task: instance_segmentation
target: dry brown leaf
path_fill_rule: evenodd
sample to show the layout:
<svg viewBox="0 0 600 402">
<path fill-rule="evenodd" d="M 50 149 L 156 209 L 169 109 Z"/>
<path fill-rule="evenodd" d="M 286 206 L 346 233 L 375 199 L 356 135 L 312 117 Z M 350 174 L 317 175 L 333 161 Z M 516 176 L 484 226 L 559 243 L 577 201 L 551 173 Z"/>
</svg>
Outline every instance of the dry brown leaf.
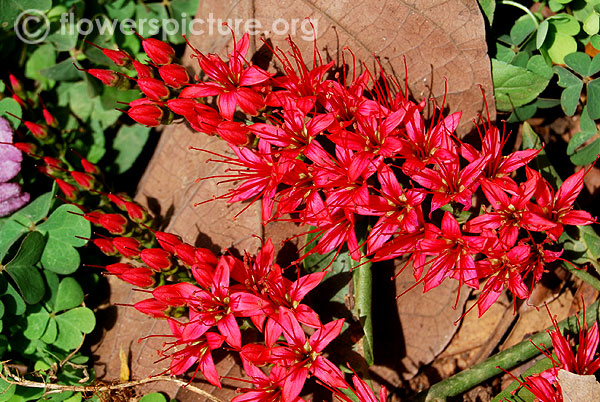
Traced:
<svg viewBox="0 0 600 402">
<path fill-rule="evenodd" d="M 422 285 L 418 285 L 416 288 L 401 296 L 397 302 L 397 307 L 401 329 L 401 335 L 404 345 L 400 361 L 403 367 L 402 378 L 408 379 L 414 376 L 419 368 L 433 361 L 447 346 L 458 329 L 457 321 L 464 312 L 464 308 L 469 292 L 466 288 L 462 289 L 460 299 L 456 304 L 456 297 L 458 289 L 458 282 L 451 280 L 446 280 L 442 284 L 426 293 L 422 293 Z M 412 267 L 408 266 L 395 280 L 396 291 L 398 295 L 415 284 L 415 280 L 412 273 Z M 455 302 L 457 307 L 453 309 Z"/>
<path fill-rule="evenodd" d="M 374 64 L 372 54 L 379 57 L 384 68 L 404 82 L 404 55 L 407 61 L 409 90 L 418 99 L 435 96 L 440 104 L 444 91 L 443 78 L 448 80 L 447 105 L 450 111 L 463 110 L 463 118 L 459 131 L 463 133 L 472 130 L 471 120 L 484 109 L 478 83 L 485 87 L 493 120 L 494 112 L 490 67 L 485 39 L 484 24 L 476 0 L 351 1 L 325 0 L 263 0 L 241 1 L 204 0 L 200 4 L 198 17 L 242 19 L 256 18 L 266 27 L 279 18 L 290 20 L 310 17 L 319 34 L 318 45 L 326 58 L 341 61 L 340 50 L 347 46 L 371 68 Z M 228 186 L 217 186 L 214 179 L 195 183 L 195 178 L 222 174 L 226 166 L 215 163 L 206 164 L 209 155 L 187 149 L 193 146 L 224 154 L 230 152 L 225 144 L 216 138 L 192 132 L 182 123 L 165 128 L 154 156 L 139 186 L 137 199 L 165 218 L 167 230 L 180 234 L 190 243 L 217 251 L 231 247 L 254 252 L 260 243 L 251 236 L 263 234 L 260 222 L 260 204 L 256 203 L 233 221 L 242 206 L 218 200 L 194 208 L 193 204 L 227 193 Z M 399 313 L 404 323 L 403 334 L 406 344 L 404 364 L 413 372 L 418 365 L 430 361 L 445 347 L 455 330 L 454 322 L 462 310 L 453 311 L 455 288 L 440 288 L 424 297 L 417 289 L 399 300 Z M 132 377 L 141 378 L 160 371 L 154 361 L 163 340 L 151 338 L 138 344 L 137 337 L 169 331 L 164 322 L 147 318 L 130 307 L 117 307 L 116 325 L 107 332 L 95 352 L 103 366 L 104 379 L 119 378 L 118 347 L 130 347 Z M 232 43 L 231 36 L 191 36 L 191 42 L 200 50 L 224 55 Z M 112 280 L 111 303 L 132 303 L 142 296 L 129 290 L 131 286 Z M 220 374 L 236 377 L 243 375 L 232 357 L 225 357 L 217 364 Z M 294 36 L 307 61 L 312 62 L 312 41 L 304 41 Z M 284 37 L 271 33 L 266 36 L 277 46 L 287 49 Z M 236 383 L 215 394 L 225 400 L 231 400 Z M 159 389 L 173 395 L 177 392 L 173 387 L 162 384 L 147 386 L 146 390 Z M 262 45 L 258 37 L 252 37 L 251 53 Z M 188 65 L 197 68 L 188 50 L 184 59 Z M 274 228 L 283 233 L 297 233 L 298 228 Z M 177 396 L 181 400 L 187 392 L 181 390 Z M 205 390 L 217 392 L 208 385 Z"/>
<path fill-rule="evenodd" d="M 408 84 L 410 92 L 419 100 L 434 96 L 440 104 L 444 93 L 444 78 L 448 82 L 447 103 L 450 111 L 463 110 L 463 117 L 458 131 L 463 134 L 473 129 L 472 119 L 485 110 L 479 84 L 486 90 L 491 120 L 495 118 L 490 61 L 487 53 L 484 20 L 476 0 L 377 0 L 373 1 L 356 0 L 204 0 L 201 4 L 197 15 L 202 18 L 210 16 L 217 20 L 228 21 L 234 28 L 236 19 L 245 22 L 252 18 L 256 19 L 267 32 L 265 37 L 284 50 L 288 50 L 287 35 L 267 29 L 274 26 L 272 22 L 286 20 L 291 28 L 294 19 L 297 25 L 296 33 L 290 32 L 308 62 L 312 62 L 313 42 L 307 39 L 299 24 L 308 16 L 317 30 L 317 45 L 327 60 L 334 60 L 341 66 L 341 51 L 346 46 L 354 52 L 358 60 L 363 62 L 371 69 L 375 66 L 373 55 L 379 57 L 384 68 L 390 73 L 394 74 L 400 83 L 404 83 L 404 56 L 408 67 Z M 232 45 L 229 36 L 217 35 L 215 29 L 213 34 L 193 38 L 192 43 L 203 51 L 225 54 L 224 47 Z M 258 36 L 252 36 L 251 51 L 261 48 L 262 44 Z M 346 51 L 346 62 L 352 59 Z"/>
<path fill-rule="evenodd" d="M 600 401 L 600 383 L 598 383 L 594 375 L 579 375 L 561 369 L 558 373 L 558 382 L 561 386 L 563 399 L 566 402 Z"/>
</svg>

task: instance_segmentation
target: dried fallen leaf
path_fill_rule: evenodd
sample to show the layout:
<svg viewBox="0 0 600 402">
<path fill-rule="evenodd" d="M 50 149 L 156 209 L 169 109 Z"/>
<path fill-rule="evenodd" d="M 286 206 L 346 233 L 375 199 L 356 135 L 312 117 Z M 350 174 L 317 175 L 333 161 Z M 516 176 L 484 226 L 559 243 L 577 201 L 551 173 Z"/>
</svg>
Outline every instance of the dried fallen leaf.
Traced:
<svg viewBox="0 0 600 402">
<path fill-rule="evenodd" d="M 579 375 L 561 369 L 558 373 L 558 382 L 561 386 L 563 399 L 566 402 L 600 401 L 600 383 L 598 383 L 594 375 Z"/>
</svg>

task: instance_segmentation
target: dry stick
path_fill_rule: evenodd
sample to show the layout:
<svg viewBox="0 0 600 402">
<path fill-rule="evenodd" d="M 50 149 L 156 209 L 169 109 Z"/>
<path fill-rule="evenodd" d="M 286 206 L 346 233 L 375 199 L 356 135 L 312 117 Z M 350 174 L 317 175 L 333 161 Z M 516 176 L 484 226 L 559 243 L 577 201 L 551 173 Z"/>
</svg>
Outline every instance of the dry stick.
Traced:
<svg viewBox="0 0 600 402">
<path fill-rule="evenodd" d="M 167 376 L 159 376 L 140 380 L 108 385 L 94 386 L 96 385 L 82 386 L 75 386 L 56 384 L 49 384 L 33 381 L 18 378 L 12 375 L 13 380 L 9 379 L 0 369 L 0 378 L 10 384 L 33 388 L 41 388 L 56 391 L 89 392 L 97 392 L 108 391 L 127 388 L 152 382 L 161 381 L 169 381 L 177 384 L 214 402 L 225 402 L 220 399 L 203 390 L 188 384 L 188 382 L 175 378 Z"/>
<path fill-rule="evenodd" d="M 529 360 L 540 353 L 531 343 L 551 345 L 551 338 L 545 329 L 529 339 L 491 357 L 485 361 L 444 380 L 434 385 L 428 390 L 422 392 L 415 396 L 411 401 L 439 402 L 446 401 L 447 398 L 462 394 L 482 382 L 502 373 L 498 367 L 509 370 Z M 585 322 L 591 325 L 598 320 L 600 302 L 596 301 L 586 309 Z M 574 315 L 558 323 L 562 332 L 565 328 L 574 333 L 578 332 L 577 319 Z M 582 320 L 582 314 L 577 314 L 578 319 Z M 555 329 L 551 327 L 547 329 Z"/>
</svg>

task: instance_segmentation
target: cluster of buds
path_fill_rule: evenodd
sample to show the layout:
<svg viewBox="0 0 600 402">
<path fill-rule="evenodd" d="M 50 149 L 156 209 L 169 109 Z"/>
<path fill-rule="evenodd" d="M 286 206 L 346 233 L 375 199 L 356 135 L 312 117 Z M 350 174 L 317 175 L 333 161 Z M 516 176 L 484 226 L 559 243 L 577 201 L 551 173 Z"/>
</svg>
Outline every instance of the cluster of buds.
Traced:
<svg viewBox="0 0 600 402">
<path fill-rule="evenodd" d="M 361 259 L 361 239 L 366 237 L 366 253 L 374 262 L 404 256 L 412 263 L 415 280 L 430 291 L 448 277 L 476 290 L 484 283 L 477 305 L 481 316 L 507 287 L 517 299 L 526 299 L 549 264 L 560 258 L 562 251 L 556 242 L 565 225 L 587 225 L 595 222 L 588 212 L 573 209 L 573 203 L 582 189 L 585 170 L 574 173 L 556 192 L 539 173 L 526 166 L 540 151 L 526 150 L 503 154 L 506 136 L 490 124 L 481 131 L 479 147 L 461 142 L 454 133 L 461 116 L 461 112 L 442 117 L 443 103 L 427 126 L 424 117 L 425 102 L 416 103 L 406 98 L 399 84 L 382 71 L 376 80 L 368 70 L 348 81 L 346 69 L 341 80 L 326 78 L 334 63 L 318 64 L 316 58 L 310 70 L 293 41 L 291 58 L 279 49 L 273 52 L 283 66 L 283 75 L 277 76 L 245 61 L 250 39 L 247 34 L 239 40 L 226 61 L 214 54 L 206 55 L 194 49 L 205 80 L 191 83 L 179 82 L 183 88 L 176 97 L 176 87 L 171 86 L 169 100 L 137 83 L 146 97 L 132 102 L 130 116 L 142 105 L 181 115 L 197 131 L 221 136 L 237 155 L 220 161 L 234 166 L 228 175 L 241 183 L 223 196 L 230 202 L 262 200 L 263 222 L 285 218 L 291 213 L 300 224 L 315 226 L 319 240 L 308 253 L 327 253 L 346 245 L 353 260 Z M 371 220 L 373 224 L 369 234 L 357 233 L 357 223 Z M 525 170 L 526 180 L 521 182 L 515 180 L 517 170 Z M 145 47 L 147 53 L 156 65 L 156 56 Z M 166 53 L 167 46 L 161 46 L 158 54 Z M 147 126 L 159 124 L 158 119 L 153 119 Z"/>
</svg>

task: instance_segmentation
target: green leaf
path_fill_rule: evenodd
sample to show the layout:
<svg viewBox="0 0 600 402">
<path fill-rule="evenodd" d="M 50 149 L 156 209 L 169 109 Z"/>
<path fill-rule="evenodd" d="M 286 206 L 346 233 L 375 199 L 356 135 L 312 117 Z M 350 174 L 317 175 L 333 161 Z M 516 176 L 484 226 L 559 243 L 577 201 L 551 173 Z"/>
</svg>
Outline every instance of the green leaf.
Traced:
<svg viewBox="0 0 600 402">
<path fill-rule="evenodd" d="M 5 270 L 13 279 L 25 301 L 30 304 L 34 304 L 40 301 L 45 292 L 45 288 L 43 279 L 39 271 L 34 265 L 39 261 L 44 249 L 45 239 L 43 235 L 37 231 L 31 233 L 25 237 L 15 257 L 5 266 Z"/>
<path fill-rule="evenodd" d="M 26 317 L 26 327 L 23 334 L 26 338 L 32 340 L 36 339 L 40 339 L 45 332 L 50 319 L 50 315 L 44 308 L 39 305 L 36 305 L 30 308 Z"/>
<path fill-rule="evenodd" d="M 488 21 L 488 24 L 491 26 L 493 22 L 495 9 L 496 7 L 496 0 L 478 0 L 479 5 L 481 9 L 486 17 Z"/>
<path fill-rule="evenodd" d="M 81 344 L 83 337 L 83 333 L 89 333 L 94 329 L 96 321 L 93 313 L 88 307 L 78 307 L 56 316 L 56 319 L 58 327 L 58 335 L 54 345 L 64 350 L 73 350 Z"/>
<path fill-rule="evenodd" d="M 564 59 L 565 64 L 573 70 L 582 76 L 588 76 L 591 64 L 591 59 L 587 54 L 580 52 L 575 52 L 565 56 Z"/>
<path fill-rule="evenodd" d="M 546 39 L 543 48 L 547 50 L 549 56 L 555 64 L 564 64 L 564 58 L 566 55 L 577 51 L 577 41 L 571 36 L 576 34 L 570 34 L 573 30 L 570 23 L 562 23 L 566 19 L 550 18 L 547 20 L 550 22 Z M 578 30 L 579 23 L 573 19 Z M 566 21 L 570 21 L 568 18 Z"/>
<path fill-rule="evenodd" d="M 587 76 L 592 76 L 599 72 L 600 70 L 600 53 L 599 53 L 592 59 L 588 72 Z"/>
<path fill-rule="evenodd" d="M 33 225 L 46 217 L 54 200 L 56 192 L 56 185 L 54 184 L 51 191 L 40 196 L 23 208 L 12 215 L 12 219 L 21 224 L 33 230 L 34 229 Z"/>
<path fill-rule="evenodd" d="M 597 157 L 600 153 L 600 137 L 590 144 L 586 146 L 570 157 L 572 163 L 579 166 L 588 164 L 593 162 Z"/>
<path fill-rule="evenodd" d="M 564 88 L 581 84 L 582 83 L 581 79 L 565 68 L 563 67 L 557 66 L 553 68 L 559 77 L 558 85 Z"/>
<path fill-rule="evenodd" d="M 56 321 L 54 317 L 50 317 L 46 329 L 40 340 L 48 344 L 53 344 L 56 340 L 58 333 L 58 326 Z"/>
<path fill-rule="evenodd" d="M 20 118 L 22 117 L 22 112 L 21 107 L 18 102 L 11 98 L 5 98 L 0 101 L 0 116 L 4 117 L 10 122 L 13 129 L 17 129 L 21 123 L 19 119 L 9 115 L 8 112 Z"/>
<path fill-rule="evenodd" d="M 90 238 L 91 232 L 90 223 L 84 217 L 80 216 L 81 212 L 78 208 L 72 205 L 66 204 L 60 206 L 51 214 L 46 222 L 38 226 L 38 230 L 44 233 L 48 232 L 49 236 L 53 239 L 75 247 L 80 247 L 86 244 L 87 240 L 76 238 L 76 236 Z"/>
<path fill-rule="evenodd" d="M 66 277 L 59 283 L 58 291 L 53 311 L 57 312 L 70 309 L 79 306 L 83 302 L 84 296 L 83 290 L 77 281 L 72 277 Z"/>
<path fill-rule="evenodd" d="M 581 131 L 575 134 L 568 143 L 567 152 L 568 155 L 572 155 L 578 147 L 584 143 L 594 135 L 596 134 L 597 130 L 595 122 L 589 117 L 587 110 L 587 106 L 585 106 L 582 112 L 580 119 L 580 125 Z"/>
<path fill-rule="evenodd" d="M 56 52 L 54 46 L 50 44 L 45 44 L 38 47 L 27 59 L 25 67 L 25 76 L 30 79 L 39 81 L 44 89 L 49 89 L 53 87 L 55 83 L 54 81 L 47 78 L 41 74 L 41 70 L 54 66 L 56 63 Z"/>
<path fill-rule="evenodd" d="M 139 34 L 144 37 L 152 36 L 158 34 L 161 27 L 161 24 L 152 24 L 148 21 L 163 21 L 168 19 L 168 15 L 166 10 L 162 3 L 145 3 L 136 5 L 136 24 Z"/>
<path fill-rule="evenodd" d="M 58 274 L 67 275 L 74 273 L 80 267 L 80 256 L 77 250 L 71 246 L 65 243 L 50 237 L 49 237 L 41 259 L 41 263 L 44 269 L 49 270 Z"/>
<path fill-rule="evenodd" d="M 540 49 L 543 45 L 547 37 L 549 27 L 549 23 L 547 20 L 543 20 L 538 27 L 536 35 L 536 49 Z"/>
<path fill-rule="evenodd" d="M 2 222 L 4 222 L 0 227 L 0 264 L 9 250 L 12 245 L 27 231 L 27 228 L 14 220 L 8 219 Z"/>
<path fill-rule="evenodd" d="M 540 151 L 534 161 L 537 169 L 548 182 L 552 184 L 557 188 L 562 182 L 562 180 L 552 165 L 544 150 L 540 139 L 539 137 L 532 128 L 531 125 L 525 122 L 522 128 L 522 149 L 539 149 Z"/>
<path fill-rule="evenodd" d="M 11 401 L 15 393 L 17 386 L 13 384 L 11 384 L 1 379 L 0 380 L 0 402 Z"/>
<path fill-rule="evenodd" d="M 543 56 L 539 55 L 533 55 L 528 61 L 526 67 L 530 71 L 536 73 L 536 74 L 545 78 L 549 80 L 553 77 L 554 73 L 552 67 L 546 61 Z"/>
<path fill-rule="evenodd" d="M 3 28 L 8 27 L 12 29 L 19 15 L 26 10 L 37 10 L 42 12 L 46 12 L 51 8 L 52 4 L 51 0 L 0 0 L 0 23 Z"/>
<path fill-rule="evenodd" d="M 565 250 L 569 251 L 575 254 L 576 258 L 571 258 L 571 263 L 583 265 L 589 263 L 591 263 L 597 270 L 600 269 L 600 265 L 598 262 L 598 258 L 600 258 L 600 238 L 591 226 L 570 226 L 563 233 L 559 239 L 559 243 L 563 245 Z"/>
<path fill-rule="evenodd" d="M 167 400 L 164 395 L 156 392 L 154 393 L 147 394 L 140 399 L 139 402 L 167 402 Z"/>
<path fill-rule="evenodd" d="M 133 1 L 122 0 L 118 0 L 106 4 L 105 8 L 109 17 L 121 21 L 134 17 L 136 3 Z"/>
<path fill-rule="evenodd" d="M 600 50 L 600 35 L 595 35 L 590 38 L 590 42 L 595 49 Z"/>
<path fill-rule="evenodd" d="M 585 20 L 583 24 L 583 30 L 589 35 L 594 35 L 598 33 L 600 29 L 600 18 L 597 13 L 591 13 Z"/>
<path fill-rule="evenodd" d="M 594 120 L 600 119 L 600 79 L 596 79 L 587 83 L 587 103 L 589 116 Z"/>
<path fill-rule="evenodd" d="M 513 43 L 518 45 L 522 43 L 526 39 L 537 29 L 536 24 L 528 14 L 526 14 L 517 19 L 517 20 L 511 29 L 510 34 L 511 39 Z"/>
<path fill-rule="evenodd" d="M 72 81 L 79 80 L 83 78 L 83 73 L 77 69 L 73 64 L 73 59 L 66 59 L 56 64 L 44 69 L 40 70 L 40 74 L 47 78 L 51 80 L 60 81 Z"/>
<path fill-rule="evenodd" d="M 172 18 L 181 23 L 179 31 L 175 34 L 169 33 L 168 37 L 170 42 L 174 44 L 180 44 L 185 42 L 183 38 L 182 34 L 190 31 L 190 23 L 196 14 L 199 4 L 198 0 L 173 0 L 170 4 L 170 13 Z M 495 0 L 481 0 L 484 1 L 488 1 L 492 2 Z"/>
<path fill-rule="evenodd" d="M 362 257 L 360 263 L 350 262 L 355 264 L 353 272 L 353 278 L 355 306 L 355 313 L 358 317 L 364 333 L 362 340 L 363 353 L 366 363 L 370 366 L 374 364 L 373 345 L 373 340 L 374 336 L 373 332 L 372 315 L 372 292 L 373 288 L 372 281 L 372 264 L 368 258 Z"/>
<path fill-rule="evenodd" d="M 551 17 L 547 19 L 552 25 L 556 27 L 557 31 L 563 34 L 572 36 L 577 35 L 580 31 L 581 27 L 579 22 L 576 18 L 571 15 L 564 13 L 562 13 Z"/>
<path fill-rule="evenodd" d="M 508 111 L 528 103 L 535 99 L 546 87 L 549 83 L 549 79 L 523 68 L 512 65 L 492 58 L 492 68 L 493 78 L 497 107 L 499 110 Z"/>
<path fill-rule="evenodd" d="M 579 84 L 565 88 L 561 94 L 561 105 L 566 115 L 573 116 L 579 103 L 582 87 L 583 89 L 583 82 L 579 83 Z"/>
<path fill-rule="evenodd" d="M 7 313 L 17 316 L 22 315 L 26 310 L 27 306 L 25 302 L 19 293 L 7 279 L 5 275 L 0 275 L 0 293 L 2 300 L 4 306 Z"/>
<path fill-rule="evenodd" d="M 118 153 L 115 162 L 117 173 L 120 174 L 128 170 L 133 164 L 141 152 L 149 136 L 150 128 L 138 124 L 131 126 L 121 126 L 113 143 L 113 147 Z"/>
</svg>

